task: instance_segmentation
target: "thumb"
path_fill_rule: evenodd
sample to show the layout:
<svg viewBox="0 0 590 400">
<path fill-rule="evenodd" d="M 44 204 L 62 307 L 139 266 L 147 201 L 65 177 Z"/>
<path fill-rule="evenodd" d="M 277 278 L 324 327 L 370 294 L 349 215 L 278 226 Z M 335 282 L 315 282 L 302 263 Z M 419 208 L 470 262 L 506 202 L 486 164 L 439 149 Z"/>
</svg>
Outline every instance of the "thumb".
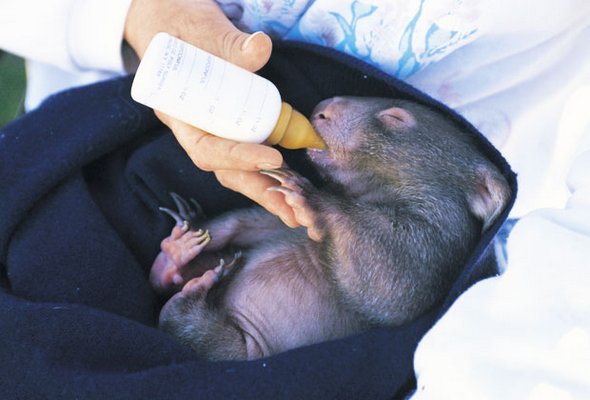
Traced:
<svg viewBox="0 0 590 400">
<path fill-rule="evenodd" d="M 178 32 L 178 37 L 202 49 L 241 67 L 251 71 L 256 71 L 264 66 L 270 57 L 272 49 L 272 42 L 269 36 L 262 32 L 256 32 L 251 34 L 240 31 L 223 13 L 217 4 L 213 2 L 198 2 L 199 12 L 194 12 L 191 18 L 193 22 L 189 25 L 192 29 Z"/>
<path fill-rule="evenodd" d="M 270 38 L 264 33 L 260 31 L 250 34 L 236 30 L 233 32 L 227 32 L 225 37 L 219 45 L 217 55 L 222 58 L 250 71 L 257 71 L 265 65 L 270 57 L 272 49 L 272 43 Z"/>
</svg>

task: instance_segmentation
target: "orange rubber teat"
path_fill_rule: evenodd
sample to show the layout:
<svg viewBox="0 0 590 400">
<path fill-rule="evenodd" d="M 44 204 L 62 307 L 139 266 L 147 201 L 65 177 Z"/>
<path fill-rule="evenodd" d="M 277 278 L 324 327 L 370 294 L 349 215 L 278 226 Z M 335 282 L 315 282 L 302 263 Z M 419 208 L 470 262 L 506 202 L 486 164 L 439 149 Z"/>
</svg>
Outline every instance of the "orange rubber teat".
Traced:
<svg viewBox="0 0 590 400">
<path fill-rule="evenodd" d="M 292 108 L 288 103 L 282 102 L 279 118 L 273 131 L 266 141 L 267 144 L 273 145 L 277 144 L 282 147 L 289 149 L 314 148 L 322 149 L 326 148 L 326 144 L 316 132 L 307 118 L 297 111 Z"/>
</svg>

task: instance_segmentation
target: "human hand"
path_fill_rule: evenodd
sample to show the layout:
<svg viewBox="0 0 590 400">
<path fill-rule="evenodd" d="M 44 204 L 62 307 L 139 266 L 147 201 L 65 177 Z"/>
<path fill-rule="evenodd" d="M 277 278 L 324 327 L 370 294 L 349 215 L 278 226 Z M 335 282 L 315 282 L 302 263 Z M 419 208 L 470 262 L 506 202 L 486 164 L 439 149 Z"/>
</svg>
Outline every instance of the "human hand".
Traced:
<svg viewBox="0 0 590 400">
<path fill-rule="evenodd" d="M 159 32 L 166 32 L 213 54 L 251 71 L 256 71 L 265 64 L 270 56 L 272 45 L 269 37 L 261 32 L 250 35 L 240 31 L 230 22 L 213 0 L 175 0 L 164 2 L 156 0 L 133 0 L 127 18 L 125 30 L 125 39 L 141 58 L 154 35 Z M 280 167 L 283 162 L 282 155 L 275 149 L 263 145 L 239 143 L 211 135 L 197 128 L 188 125 L 160 112 L 155 113 L 170 129 L 196 166 L 205 171 L 212 171 L 223 186 L 242 193 L 282 219 L 287 225 L 293 227 L 298 226 L 291 207 L 286 204 L 282 194 L 265 189 L 277 184 L 274 180 L 259 173 L 259 169 L 271 169 Z"/>
<path fill-rule="evenodd" d="M 124 38 L 141 59 L 152 38 L 159 32 L 165 32 L 206 51 L 251 71 L 256 71 L 266 64 L 270 56 L 272 46 L 270 38 L 262 32 L 247 34 L 237 29 L 227 18 L 217 4 L 212 0 L 171 0 L 167 1 L 151 0 L 133 0 L 130 7 L 125 24 Z"/>
<path fill-rule="evenodd" d="M 195 165 L 202 170 L 214 172 L 217 179 L 223 186 L 241 193 L 253 200 L 281 219 L 286 224 L 291 227 L 299 226 L 292 209 L 285 201 L 284 194 L 266 189 L 277 185 L 275 180 L 258 172 L 262 169 L 274 169 L 279 167 L 284 163 L 280 152 L 270 146 L 248 143 L 241 143 L 216 137 L 162 113 L 156 112 L 159 118 L 170 127 L 179 143 L 187 153 Z"/>
</svg>

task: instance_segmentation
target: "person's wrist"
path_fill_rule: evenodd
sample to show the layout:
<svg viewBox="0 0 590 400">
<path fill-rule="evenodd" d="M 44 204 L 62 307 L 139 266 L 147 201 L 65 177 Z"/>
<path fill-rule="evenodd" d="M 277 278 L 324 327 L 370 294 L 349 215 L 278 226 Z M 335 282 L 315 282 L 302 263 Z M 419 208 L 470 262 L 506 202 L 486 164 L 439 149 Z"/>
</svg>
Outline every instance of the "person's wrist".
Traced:
<svg viewBox="0 0 590 400">
<path fill-rule="evenodd" d="M 142 57 L 151 39 L 151 36 L 155 35 L 157 32 L 150 33 L 154 24 L 153 19 L 153 14 L 150 9 L 148 9 L 149 4 L 141 0 L 132 0 L 130 4 L 125 23 L 123 35 L 124 43 L 127 43 L 128 45 L 136 54 L 140 58 Z"/>
<path fill-rule="evenodd" d="M 121 57 L 123 61 L 123 65 L 125 70 L 129 73 L 136 71 L 139 64 L 139 58 L 136 53 L 126 40 L 123 39 L 121 46 Z"/>
</svg>

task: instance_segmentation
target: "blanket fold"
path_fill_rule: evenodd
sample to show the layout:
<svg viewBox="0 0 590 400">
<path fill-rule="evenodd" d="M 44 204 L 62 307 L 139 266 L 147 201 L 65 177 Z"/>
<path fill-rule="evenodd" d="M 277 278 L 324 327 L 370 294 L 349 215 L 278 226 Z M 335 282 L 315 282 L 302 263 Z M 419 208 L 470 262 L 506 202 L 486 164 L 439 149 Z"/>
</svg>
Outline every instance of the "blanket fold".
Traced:
<svg viewBox="0 0 590 400">
<path fill-rule="evenodd" d="M 492 237 L 502 222 L 498 221 L 485 236 L 445 302 L 410 324 L 394 329 L 380 329 L 351 337 L 311 346 L 251 362 L 207 362 L 196 358 L 195 354 L 155 328 L 161 302 L 152 291 L 146 278 L 162 239 L 168 234 L 173 222 L 157 210 L 158 206 L 173 207 L 169 192 L 195 198 L 210 216 L 251 203 L 243 197 L 220 187 L 212 174 L 197 170 L 168 131 L 148 109 L 130 100 L 131 76 L 63 92 L 0 131 L 0 272 L 5 283 L 0 286 L 0 392 L 3 398 L 53 399 L 233 399 L 388 399 L 407 387 L 413 376 L 412 355 L 418 341 L 459 294 L 478 279 L 489 275 Z M 439 107 L 481 139 L 482 148 L 503 172 L 515 191 L 515 177 L 501 156 L 460 116 L 410 87 L 357 60 L 327 49 L 295 43 L 276 43 L 270 63 L 259 73 L 276 83 L 285 100 L 307 115 L 321 99 L 339 95 L 387 96 L 408 97 Z M 286 161 L 300 171 L 311 173 L 300 152 L 286 152 Z"/>
</svg>

